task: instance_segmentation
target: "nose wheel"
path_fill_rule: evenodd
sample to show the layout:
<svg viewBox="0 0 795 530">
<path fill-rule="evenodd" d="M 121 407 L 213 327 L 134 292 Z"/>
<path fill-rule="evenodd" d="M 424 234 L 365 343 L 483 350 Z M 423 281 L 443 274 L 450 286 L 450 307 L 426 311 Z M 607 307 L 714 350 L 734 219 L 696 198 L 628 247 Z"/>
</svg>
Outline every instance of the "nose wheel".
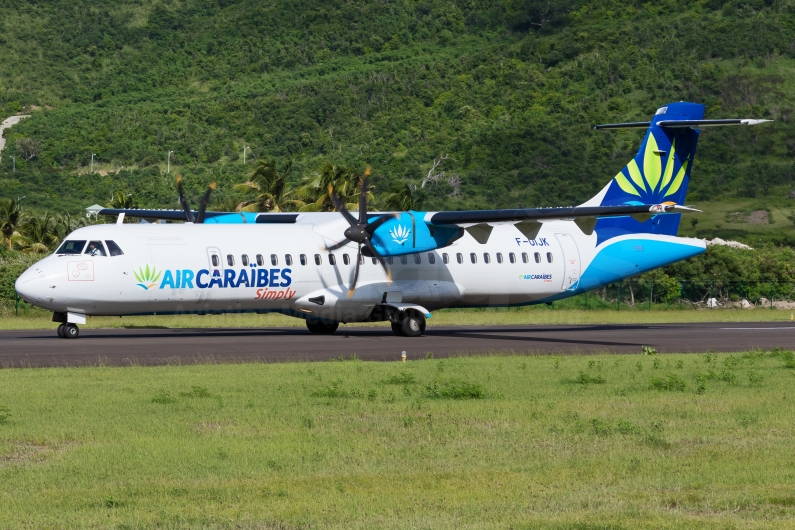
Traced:
<svg viewBox="0 0 795 530">
<path fill-rule="evenodd" d="M 67 324 L 60 324 L 57 329 L 57 333 L 60 338 L 66 338 L 73 339 L 78 338 L 79 334 L 79 329 L 77 325 L 69 323 Z"/>
</svg>

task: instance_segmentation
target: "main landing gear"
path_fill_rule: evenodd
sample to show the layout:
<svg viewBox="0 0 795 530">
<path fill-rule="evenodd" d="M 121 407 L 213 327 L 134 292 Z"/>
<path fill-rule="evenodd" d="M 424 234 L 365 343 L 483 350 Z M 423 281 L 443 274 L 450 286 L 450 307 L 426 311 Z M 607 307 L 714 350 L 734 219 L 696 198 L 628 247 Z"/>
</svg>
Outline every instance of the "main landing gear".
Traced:
<svg viewBox="0 0 795 530">
<path fill-rule="evenodd" d="M 57 329 L 57 333 L 60 338 L 64 338 L 73 339 L 78 338 L 79 334 L 79 329 L 76 324 L 68 323 L 61 323 Z"/>
<path fill-rule="evenodd" d="M 333 334 L 337 329 L 340 322 L 306 318 L 306 324 L 309 331 L 315 334 Z"/>
<path fill-rule="evenodd" d="M 424 333 L 426 326 L 426 321 L 425 316 L 418 312 L 413 310 L 409 311 L 406 311 L 397 315 L 403 317 L 399 321 L 391 323 L 393 333 L 398 336 L 411 337 L 419 337 Z"/>
</svg>

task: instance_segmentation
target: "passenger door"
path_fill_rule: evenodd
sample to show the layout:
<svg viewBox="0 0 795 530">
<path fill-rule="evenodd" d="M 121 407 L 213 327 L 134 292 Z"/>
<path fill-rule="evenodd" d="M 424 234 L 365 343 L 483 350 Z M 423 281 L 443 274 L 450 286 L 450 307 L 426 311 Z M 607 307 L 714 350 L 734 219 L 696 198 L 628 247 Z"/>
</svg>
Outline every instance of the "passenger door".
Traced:
<svg viewBox="0 0 795 530">
<path fill-rule="evenodd" d="M 579 253 L 574 237 L 570 234 L 566 233 L 557 233 L 555 235 L 561 246 L 563 257 L 563 281 L 560 289 L 563 291 L 576 289 L 580 279 L 581 265 Z"/>
</svg>

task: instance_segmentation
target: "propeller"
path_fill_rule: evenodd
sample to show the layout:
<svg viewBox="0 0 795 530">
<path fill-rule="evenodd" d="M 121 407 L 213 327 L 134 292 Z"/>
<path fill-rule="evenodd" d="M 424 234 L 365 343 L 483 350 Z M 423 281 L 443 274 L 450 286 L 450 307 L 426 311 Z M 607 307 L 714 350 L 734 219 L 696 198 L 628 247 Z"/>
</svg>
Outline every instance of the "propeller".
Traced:
<svg viewBox="0 0 795 530">
<path fill-rule="evenodd" d="M 180 203 L 185 213 L 186 220 L 191 223 L 202 224 L 204 223 L 206 209 L 208 205 L 211 193 L 215 190 L 216 186 L 215 182 L 210 183 L 201 200 L 199 209 L 196 216 L 195 216 L 190 208 L 184 193 L 181 176 L 177 173 L 176 177 L 176 181 L 179 198 Z"/>
<path fill-rule="evenodd" d="M 371 240 L 375 230 L 390 219 L 398 216 L 394 214 L 379 214 L 379 218 L 368 224 L 367 202 L 368 182 L 371 170 L 368 165 L 360 182 L 360 187 L 358 207 L 358 219 L 354 218 L 334 191 L 333 184 L 329 183 L 328 188 L 329 197 L 334 205 L 350 225 L 343 233 L 344 239 L 340 242 L 326 249 L 330 251 L 338 249 L 352 242 L 357 243 L 358 249 L 353 281 L 347 294 L 348 298 L 352 297 L 356 288 L 364 246 L 371 257 L 376 257 L 384 270 L 391 284 L 391 274 L 385 260 L 374 247 Z"/>
</svg>

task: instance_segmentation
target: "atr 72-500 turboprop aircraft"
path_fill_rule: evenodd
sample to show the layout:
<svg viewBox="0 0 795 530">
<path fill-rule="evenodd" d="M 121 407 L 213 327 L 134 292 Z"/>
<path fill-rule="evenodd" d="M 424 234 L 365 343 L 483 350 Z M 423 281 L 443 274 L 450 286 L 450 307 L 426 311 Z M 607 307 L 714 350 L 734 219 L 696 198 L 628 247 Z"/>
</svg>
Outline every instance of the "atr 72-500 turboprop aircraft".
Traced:
<svg viewBox="0 0 795 530">
<path fill-rule="evenodd" d="M 367 212 L 367 171 L 362 181 L 358 215 L 349 214 L 333 190 L 328 191 L 340 213 L 247 213 L 205 212 L 209 189 L 198 212 L 191 211 L 178 184 L 183 210 L 102 210 L 99 214 L 119 216 L 117 223 L 83 227 L 70 234 L 56 252 L 28 269 L 16 282 L 16 290 L 24 301 L 53 311 L 60 337 L 76 338 L 87 315 L 208 314 L 234 312 L 277 312 L 305 319 L 310 332 L 333 333 L 341 322 L 390 321 L 395 335 L 421 336 L 431 310 L 448 307 L 508 306 L 549 303 L 705 252 L 702 240 L 676 237 L 684 203 L 700 127 L 727 125 L 754 125 L 768 120 L 731 119 L 703 120 L 703 105 L 678 102 L 659 108 L 650 122 L 601 125 L 595 129 L 644 128 L 647 134 L 637 154 L 594 198 L 577 207 L 445 212 Z M 166 224 L 120 224 L 124 216 L 187 222 Z"/>
</svg>

